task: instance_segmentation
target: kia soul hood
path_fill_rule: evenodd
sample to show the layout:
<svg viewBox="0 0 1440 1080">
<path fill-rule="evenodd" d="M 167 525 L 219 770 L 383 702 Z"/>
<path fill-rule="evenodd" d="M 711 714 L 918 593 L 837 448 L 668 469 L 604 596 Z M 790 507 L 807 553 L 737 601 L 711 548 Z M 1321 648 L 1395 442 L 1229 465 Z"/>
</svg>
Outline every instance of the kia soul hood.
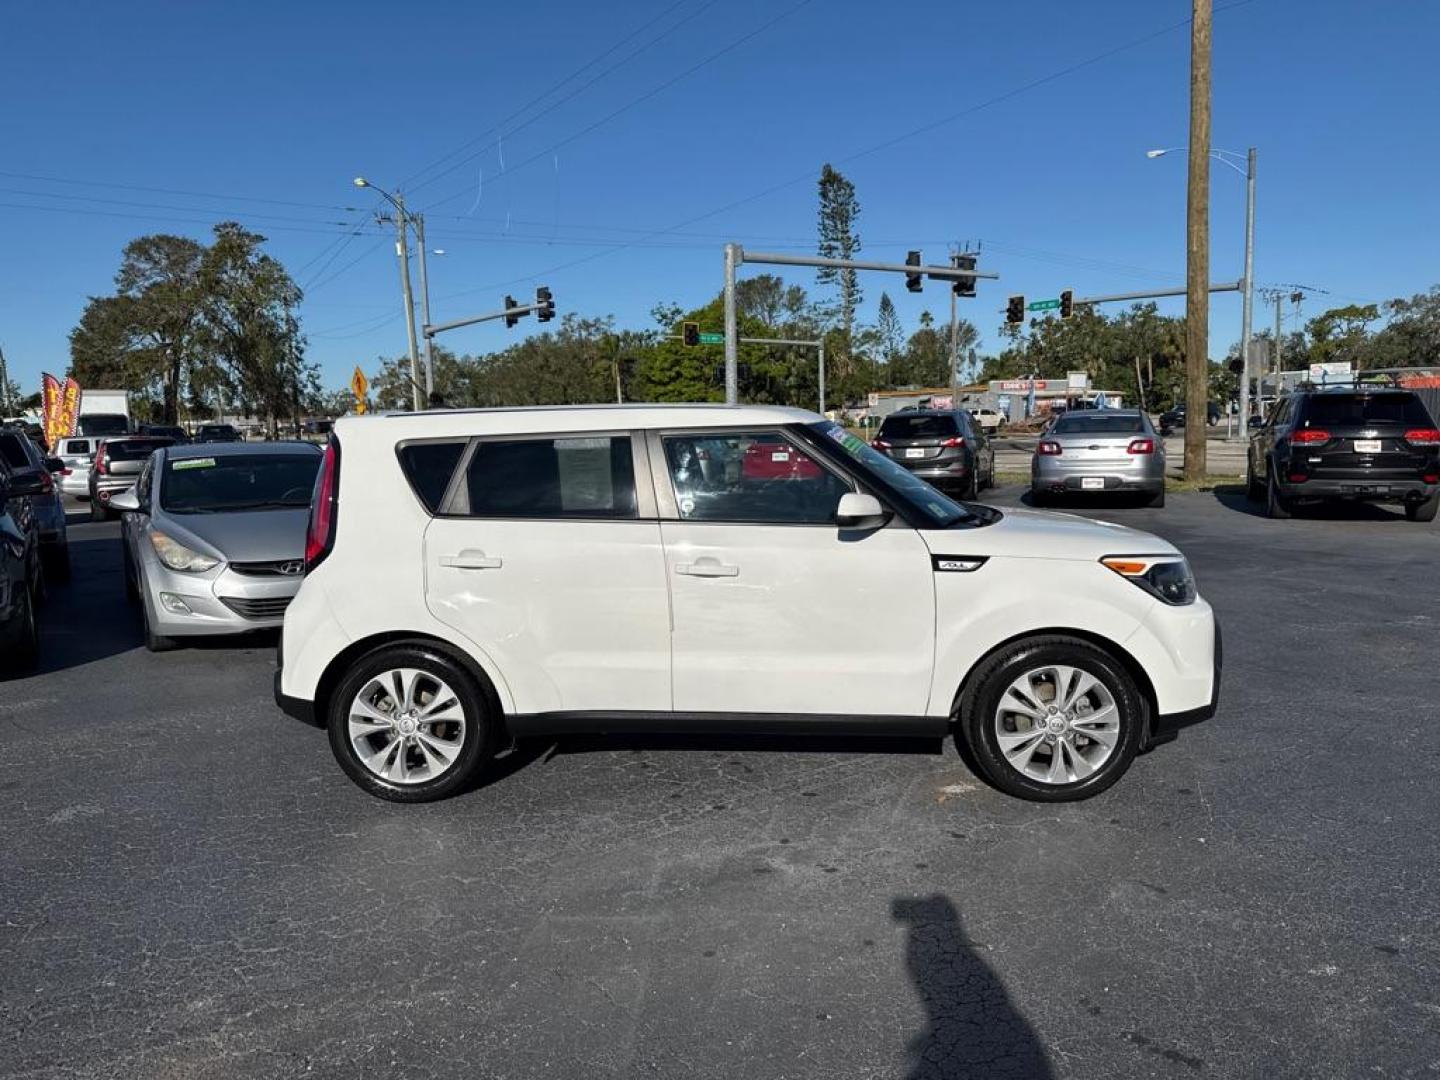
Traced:
<svg viewBox="0 0 1440 1080">
<path fill-rule="evenodd" d="M 1000 520 L 989 526 L 969 529 L 926 530 L 923 534 L 933 553 L 964 554 L 1003 557 L 1094 561 L 1108 555 L 1142 554 L 1155 555 L 1180 555 L 1174 545 L 1150 533 L 1109 522 L 1096 521 L 1076 515 L 1023 509 L 1005 509 Z"/>
</svg>

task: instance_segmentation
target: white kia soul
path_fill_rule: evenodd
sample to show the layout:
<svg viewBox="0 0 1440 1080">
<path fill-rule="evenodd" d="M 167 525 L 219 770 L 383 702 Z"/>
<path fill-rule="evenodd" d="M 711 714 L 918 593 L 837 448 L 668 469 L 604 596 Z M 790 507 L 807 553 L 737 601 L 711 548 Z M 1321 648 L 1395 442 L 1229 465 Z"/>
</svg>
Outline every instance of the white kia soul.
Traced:
<svg viewBox="0 0 1440 1080">
<path fill-rule="evenodd" d="M 307 575 L 285 618 L 275 697 L 285 711 L 325 727 L 341 768 L 369 793 L 397 801 L 437 800 L 466 786 L 491 756 L 523 736 L 581 732 L 797 732 L 940 736 L 953 729 L 968 759 L 999 789 L 1029 799 L 1057 801 L 1090 797 L 1117 781 L 1138 753 L 1215 712 L 1221 663 L 1216 622 L 1180 552 L 1147 533 L 1072 516 L 955 503 L 836 424 L 803 410 L 766 407 L 599 406 L 436 412 L 339 420 L 319 471 L 307 543 Z"/>
</svg>

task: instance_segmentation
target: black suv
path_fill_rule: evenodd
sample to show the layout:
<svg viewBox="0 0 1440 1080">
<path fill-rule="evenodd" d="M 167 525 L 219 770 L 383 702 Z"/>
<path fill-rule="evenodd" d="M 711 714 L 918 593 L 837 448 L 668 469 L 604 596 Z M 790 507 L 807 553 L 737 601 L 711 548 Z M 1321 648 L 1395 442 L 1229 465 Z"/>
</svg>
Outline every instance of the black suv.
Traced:
<svg viewBox="0 0 1440 1080">
<path fill-rule="evenodd" d="M 38 526 L 31 503 L 32 497 L 40 493 L 41 483 L 38 477 L 19 476 L 0 458 L 0 671 L 22 671 L 33 667 L 37 658 L 37 642 L 35 608 L 44 588 L 39 555 Z"/>
<path fill-rule="evenodd" d="M 871 445 L 936 488 L 957 494 L 961 499 L 974 499 L 981 488 L 994 485 L 994 452 L 978 423 L 965 410 L 921 410 L 908 409 L 887 415 Z"/>
<path fill-rule="evenodd" d="M 1401 503 L 1409 521 L 1433 521 L 1440 506 L 1440 433 L 1421 399 L 1413 392 L 1401 389 L 1357 387 L 1338 389 L 1301 390 L 1281 397 L 1250 442 L 1247 465 L 1247 490 L 1251 500 L 1266 500 L 1270 518 L 1288 518 L 1296 501 L 1341 499 Z"/>
</svg>

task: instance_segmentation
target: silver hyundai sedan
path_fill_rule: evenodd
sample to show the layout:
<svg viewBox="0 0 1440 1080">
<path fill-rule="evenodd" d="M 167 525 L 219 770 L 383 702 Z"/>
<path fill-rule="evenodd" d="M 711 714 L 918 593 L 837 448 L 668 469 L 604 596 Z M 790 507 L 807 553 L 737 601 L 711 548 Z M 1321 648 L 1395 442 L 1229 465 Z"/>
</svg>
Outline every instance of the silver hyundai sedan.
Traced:
<svg viewBox="0 0 1440 1080">
<path fill-rule="evenodd" d="M 1146 496 L 1148 506 L 1163 507 L 1165 498 L 1165 458 L 1163 442 L 1144 412 L 1137 410 L 1080 410 L 1059 417 L 1041 437 L 1031 461 L 1031 501 L 1041 505 L 1054 495 L 1133 492 Z"/>
<path fill-rule="evenodd" d="M 304 567 L 305 536 L 312 491 L 322 454 L 316 446 L 299 442 L 197 444 L 167 447 L 153 453 L 132 489 L 111 497 L 111 508 L 123 511 L 122 538 L 127 595 L 141 607 L 147 649 L 159 652 L 176 646 L 178 637 L 237 633 L 282 626 L 284 611 L 298 589 Z"/>
</svg>

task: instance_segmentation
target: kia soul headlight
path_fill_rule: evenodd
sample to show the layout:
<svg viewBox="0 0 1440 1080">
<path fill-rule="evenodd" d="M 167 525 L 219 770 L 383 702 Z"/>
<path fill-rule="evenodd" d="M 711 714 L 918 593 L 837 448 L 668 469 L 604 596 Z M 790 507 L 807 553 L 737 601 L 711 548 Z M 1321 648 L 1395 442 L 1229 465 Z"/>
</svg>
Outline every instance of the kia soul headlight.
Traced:
<svg viewBox="0 0 1440 1080">
<path fill-rule="evenodd" d="M 1152 557 L 1148 556 L 1108 556 L 1100 560 L 1105 566 L 1167 604 L 1178 606 L 1192 603 L 1198 596 L 1194 577 L 1187 560 L 1179 556 Z"/>
<path fill-rule="evenodd" d="M 152 530 L 150 534 L 150 542 L 161 562 L 171 570 L 190 572 L 204 572 L 218 565 L 219 560 L 189 548 L 160 531 Z"/>
</svg>

